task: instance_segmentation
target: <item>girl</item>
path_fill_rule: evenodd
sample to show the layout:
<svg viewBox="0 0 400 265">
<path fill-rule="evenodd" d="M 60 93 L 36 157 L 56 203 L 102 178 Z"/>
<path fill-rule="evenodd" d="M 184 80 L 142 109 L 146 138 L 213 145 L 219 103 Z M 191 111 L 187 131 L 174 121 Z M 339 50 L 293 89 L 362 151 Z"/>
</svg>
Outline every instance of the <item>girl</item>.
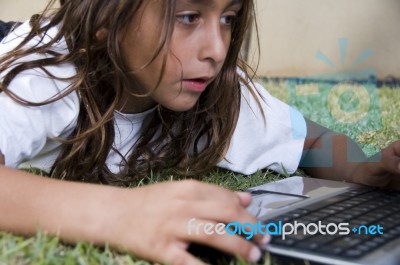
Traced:
<svg viewBox="0 0 400 265">
<path fill-rule="evenodd" d="M 59 8 L 51 13 L 52 0 L 43 16 L 36 16 L 13 31 L 1 44 L 0 145 L 1 180 L 0 195 L 0 230 L 23 234 L 33 234 L 40 229 L 72 242 L 83 240 L 99 244 L 105 243 L 149 260 L 174 264 L 199 264 L 198 260 L 186 251 L 190 242 L 204 244 L 243 257 L 250 261 L 257 261 L 261 255 L 258 245 L 267 243 L 269 238 L 258 235 L 250 242 L 238 236 L 224 235 L 188 234 L 187 222 L 194 217 L 199 222 L 257 222 L 245 209 L 251 199 L 248 194 L 231 192 L 220 187 L 191 180 L 156 184 L 134 189 L 121 188 L 153 171 L 173 168 L 183 175 L 199 175 L 215 165 L 246 174 L 265 168 L 293 173 L 302 162 L 307 172 L 318 177 L 344 180 L 379 186 L 394 186 L 399 170 L 400 143 L 396 142 L 382 151 L 382 162 L 368 162 L 358 147 L 345 136 L 336 134 L 303 118 L 299 113 L 271 96 L 259 84 L 253 84 L 239 55 L 243 37 L 254 14 L 253 2 L 249 0 L 114 0 L 62 0 Z M 332 167 L 315 167 L 318 160 L 313 150 L 326 140 L 332 141 Z M 12 168 L 31 167 L 46 171 L 54 178 L 43 178 Z M 365 162 L 349 163 L 345 155 L 350 148 L 352 154 Z"/>
</svg>

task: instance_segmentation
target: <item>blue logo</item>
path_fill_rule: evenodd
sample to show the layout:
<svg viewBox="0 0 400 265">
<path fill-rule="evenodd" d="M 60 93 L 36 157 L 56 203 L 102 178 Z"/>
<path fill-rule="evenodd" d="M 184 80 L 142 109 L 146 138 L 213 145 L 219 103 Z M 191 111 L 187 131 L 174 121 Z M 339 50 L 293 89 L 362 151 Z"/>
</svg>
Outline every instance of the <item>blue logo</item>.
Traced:
<svg viewBox="0 0 400 265">
<path fill-rule="evenodd" d="M 352 230 L 354 234 L 365 235 L 377 235 L 375 234 L 383 235 L 383 227 L 379 224 L 375 225 L 371 225 L 367 226 L 365 225 L 361 225 L 357 227 L 353 227 Z"/>
<path fill-rule="evenodd" d="M 314 57 L 331 67 L 334 71 L 330 73 L 300 78 L 292 78 L 287 80 L 286 84 L 288 92 L 288 103 L 297 109 L 305 116 L 311 120 L 341 133 L 346 134 L 355 140 L 362 133 L 377 131 L 382 128 L 381 115 L 377 86 L 376 71 L 370 68 L 355 71 L 345 72 L 340 72 L 340 67 L 331 60 L 323 52 L 318 51 Z M 332 166 L 331 142 L 328 138 L 318 150 L 310 150 L 310 152 L 318 153 L 318 157 L 325 158 L 318 161 L 303 161 L 303 165 L 309 167 Z M 338 40 L 341 58 L 341 67 L 348 65 L 347 60 L 347 49 L 348 41 L 345 37 Z M 372 50 L 367 49 L 354 61 L 350 63 L 350 66 L 357 66 L 373 55 Z M 363 150 L 370 155 L 379 150 L 376 146 L 370 145 L 364 145 Z M 356 156 L 348 154 L 349 162 L 358 162 L 353 160 Z"/>
</svg>

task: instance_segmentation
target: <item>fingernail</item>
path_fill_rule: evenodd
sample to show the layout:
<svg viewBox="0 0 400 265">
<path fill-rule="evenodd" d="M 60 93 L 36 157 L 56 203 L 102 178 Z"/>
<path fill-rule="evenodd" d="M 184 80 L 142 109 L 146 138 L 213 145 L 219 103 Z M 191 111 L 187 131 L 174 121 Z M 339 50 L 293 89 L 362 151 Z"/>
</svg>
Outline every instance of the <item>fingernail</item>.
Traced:
<svg viewBox="0 0 400 265">
<path fill-rule="evenodd" d="M 262 241 L 262 243 L 263 245 L 269 243 L 271 239 L 270 235 L 264 235 Z"/>
<path fill-rule="evenodd" d="M 261 256 L 261 252 L 259 248 L 257 247 L 253 247 L 250 252 L 250 262 L 256 262 L 260 260 Z"/>
<path fill-rule="evenodd" d="M 251 194 L 246 192 L 236 192 L 240 197 L 251 198 Z"/>
<path fill-rule="evenodd" d="M 236 193 L 239 197 L 240 198 L 242 203 L 247 204 L 251 202 L 251 198 L 252 198 L 250 194 L 245 192 L 236 192 Z"/>
</svg>

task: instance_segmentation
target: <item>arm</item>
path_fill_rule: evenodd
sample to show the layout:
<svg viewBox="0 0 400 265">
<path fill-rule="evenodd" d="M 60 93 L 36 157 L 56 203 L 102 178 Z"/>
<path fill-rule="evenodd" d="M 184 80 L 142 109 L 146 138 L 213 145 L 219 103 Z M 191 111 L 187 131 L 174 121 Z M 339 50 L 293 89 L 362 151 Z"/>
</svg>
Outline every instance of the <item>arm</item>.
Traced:
<svg viewBox="0 0 400 265">
<path fill-rule="evenodd" d="M 4 167 L 5 157 L 0 153 L 0 196 L 0 230 L 27 235 L 34 235 L 38 229 L 59 237 L 68 242 L 84 241 L 102 245 L 109 243 L 112 247 L 131 252 L 144 259 L 172 264 L 202 264 L 186 251 L 190 242 L 195 242 L 215 247 L 232 254 L 241 256 L 248 260 L 255 261 L 259 256 L 259 251 L 254 242 L 245 240 L 239 236 L 225 235 L 188 234 L 188 221 L 193 218 L 198 222 L 228 223 L 234 221 L 254 223 L 258 221 L 245 210 L 251 199 L 249 194 L 234 193 L 217 186 L 193 181 L 167 182 L 134 189 L 126 189 L 90 184 L 63 181 L 37 176 L 21 171 Z M 254 237 L 258 242 L 262 241 L 261 234 Z"/>
<path fill-rule="evenodd" d="M 397 180 L 400 175 L 400 142 L 396 142 L 390 145 L 377 154 L 372 157 L 368 158 L 354 141 L 347 136 L 343 134 L 336 133 L 307 119 L 306 118 L 307 128 L 307 133 L 300 167 L 304 168 L 305 172 L 316 177 L 334 180 L 341 180 L 374 186 L 385 187 L 400 188 L 400 184 Z"/>
</svg>

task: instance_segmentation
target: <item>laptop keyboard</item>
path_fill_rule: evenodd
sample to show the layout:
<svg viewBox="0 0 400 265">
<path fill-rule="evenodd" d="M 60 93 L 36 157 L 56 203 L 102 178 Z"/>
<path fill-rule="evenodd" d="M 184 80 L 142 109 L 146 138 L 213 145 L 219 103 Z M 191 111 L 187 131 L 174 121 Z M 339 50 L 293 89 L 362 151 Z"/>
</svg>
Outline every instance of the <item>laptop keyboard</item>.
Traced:
<svg viewBox="0 0 400 265">
<path fill-rule="evenodd" d="M 368 188 L 360 188 L 330 198 L 289 212 L 273 218 L 273 220 L 266 220 L 265 223 L 282 221 L 283 224 L 297 222 L 306 225 L 310 223 L 318 224 L 318 220 L 324 225 L 331 223 L 349 223 L 350 234 L 344 235 L 338 233 L 331 235 L 314 234 L 316 235 L 304 234 L 304 230 L 297 230 L 297 235 L 286 235 L 284 241 L 281 235 L 272 236 L 271 244 L 285 247 L 311 253 L 336 256 L 339 255 L 343 258 L 348 259 L 353 259 L 360 258 L 374 250 L 395 239 L 400 237 L 400 192 L 391 192 Z M 382 234 L 358 234 L 358 232 L 352 230 L 362 225 L 379 225 L 383 227 Z"/>
</svg>

